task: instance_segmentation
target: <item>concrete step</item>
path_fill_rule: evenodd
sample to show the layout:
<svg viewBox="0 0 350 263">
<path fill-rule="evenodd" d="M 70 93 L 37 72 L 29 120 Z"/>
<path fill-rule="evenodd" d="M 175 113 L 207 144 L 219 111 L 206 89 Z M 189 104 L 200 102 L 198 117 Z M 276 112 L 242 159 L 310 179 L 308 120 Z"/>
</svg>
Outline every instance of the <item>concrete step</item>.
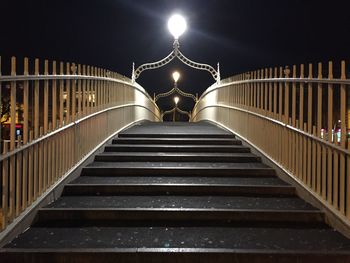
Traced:
<svg viewBox="0 0 350 263">
<path fill-rule="evenodd" d="M 194 195 L 205 195 L 228 196 L 238 195 L 243 196 L 252 196 L 250 195 L 259 196 L 295 196 L 295 188 L 291 186 L 272 186 L 250 185 L 210 184 L 212 185 L 204 184 L 69 184 L 65 186 L 63 194 L 64 196 L 81 195 L 111 196 L 120 195 L 185 195 L 189 196 Z"/>
<path fill-rule="evenodd" d="M 200 185 L 204 186 L 217 185 L 234 185 L 238 187 L 241 186 L 248 186 L 252 185 L 259 186 L 290 186 L 288 184 L 277 177 L 232 177 L 204 176 L 200 177 L 196 176 L 193 177 L 189 176 L 183 176 L 175 177 L 169 176 L 165 177 L 159 176 L 122 176 L 114 177 L 92 176 L 80 176 L 70 184 L 88 185 L 92 184 L 99 185 L 146 185 L 144 186 L 153 185 Z"/>
<path fill-rule="evenodd" d="M 157 133 L 120 133 L 118 134 L 118 138 L 196 138 L 200 139 L 213 138 L 218 138 L 235 139 L 235 135 L 234 135 L 230 133 L 202 133 L 204 132 L 198 133 L 175 132 L 173 133 L 159 133 L 155 132 Z"/>
<path fill-rule="evenodd" d="M 179 208 L 43 208 L 39 210 L 36 221 L 40 225 L 56 225 L 60 227 L 65 227 L 78 224 L 82 221 L 87 224 L 97 224 L 101 221 L 109 225 L 114 224 L 118 221 L 122 221 L 133 222 L 131 221 L 144 222 L 149 221 L 154 222 L 159 221 L 164 223 L 168 221 L 184 222 L 188 223 L 191 222 L 194 226 L 203 222 L 220 225 L 226 222 L 270 222 L 297 223 L 318 224 L 324 222 L 324 214 L 317 210 L 299 210 L 257 209 L 218 209 L 214 208 L 208 209 L 193 208 L 189 209 Z"/>
<path fill-rule="evenodd" d="M 134 138 L 134 137 L 129 138 L 121 137 L 122 138 L 113 139 L 111 144 L 141 144 L 145 145 L 149 144 L 154 145 L 160 145 L 164 144 L 169 145 L 241 145 L 242 143 L 241 141 L 233 138 L 177 138 L 179 137 L 173 138 L 146 138 L 138 137 Z"/>
<path fill-rule="evenodd" d="M 95 161 L 106 162 L 166 162 L 235 162 L 239 163 L 252 162 L 259 162 L 261 159 L 255 155 L 250 153 L 174 153 L 160 152 L 154 153 L 122 152 L 106 152 L 95 156 Z"/>
<path fill-rule="evenodd" d="M 209 248 L 205 247 L 201 248 L 165 247 L 150 248 L 134 246 L 133 248 L 103 248 L 103 245 L 108 242 L 108 241 L 101 241 L 96 247 L 82 248 L 36 248 L 32 249 L 12 248 L 0 249 L 0 260 L 7 263 L 30 262 L 51 262 L 55 262 L 74 263 L 79 262 L 90 263 L 101 262 L 108 263 L 121 262 L 144 263 L 148 262 L 191 263 L 210 263 L 214 262 L 219 263 L 235 262 L 264 263 L 278 263 L 282 262 L 289 263 L 307 263 L 311 262 L 324 263 L 343 263 L 348 262 L 350 255 L 349 251 L 320 249 L 307 250 L 301 249 L 277 249 L 280 243 L 276 242 L 276 247 L 271 249 L 254 249 L 246 248 L 244 249 L 236 248 L 232 245 L 233 248 Z M 292 235 L 291 239 L 296 238 Z M 263 242 L 258 244 L 264 245 Z M 188 236 L 180 236 L 184 238 Z M 81 238 L 76 241 L 83 240 Z"/>
<path fill-rule="evenodd" d="M 275 176 L 275 171 L 261 163 L 210 163 L 188 162 L 183 163 L 171 162 L 93 162 L 93 163 L 82 169 L 82 175 L 107 176 L 157 176 L 225 176 Z"/>
<path fill-rule="evenodd" d="M 63 227 L 33 227 L 25 232 L 0 251 L 0 260 L 7 263 L 18 262 L 136 262 L 182 262 L 186 263 L 201 262 L 216 262 L 220 263 L 235 262 L 269 263 L 274 262 L 302 262 L 341 263 L 348 262 L 350 254 L 347 248 L 350 244 L 348 239 L 326 226 L 320 226 L 314 227 L 298 225 L 280 225 L 275 223 L 267 226 L 259 225 L 206 226 L 193 226 L 183 225 L 165 226 L 154 224 L 134 226 L 93 226 Z"/>
<path fill-rule="evenodd" d="M 138 144 L 132 145 L 134 144 L 126 144 L 124 145 L 105 145 L 105 152 L 199 152 L 222 153 L 228 153 L 243 152 L 247 153 L 250 152 L 250 148 L 238 145 L 162 145 L 158 144 L 150 145 Z"/>
</svg>

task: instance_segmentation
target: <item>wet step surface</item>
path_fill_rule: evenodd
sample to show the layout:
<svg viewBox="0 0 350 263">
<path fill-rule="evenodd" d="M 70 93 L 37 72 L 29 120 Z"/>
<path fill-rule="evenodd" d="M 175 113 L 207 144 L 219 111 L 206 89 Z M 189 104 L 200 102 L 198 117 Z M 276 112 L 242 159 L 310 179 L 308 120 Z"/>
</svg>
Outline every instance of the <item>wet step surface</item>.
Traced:
<svg viewBox="0 0 350 263">
<path fill-rule="evenodd" d="M 10 248 L 93 248 L 172 248 L 219 248 L 257 250 L 312 250 L 317 251 L 321 250 L 330 251 L 336 251 L 349 250 L 350 246 L 350 241 L 335 231 L 327 227 L 321 228 L 259 227 L 187 227 L 162 227 L 149 225 L 148 227 L 101 227 L 97 226 L 89 227 L 34 227 L 27 231 L 18 238 L 5 247 Z"/>
<path fill-rule="evenodd" d="M 113 139 L 112 144 L 157 144 L 162 145 L 160 144 L 172 145 L 176 144 L 189 145 L 225 145 L 242 145 L 242 141 L 232 138 L 177 138 L 170 138 L 172 139 L 166 138 L 143 138 L 141 137 L 137 138 L 129 137 L 131 138 L 120 137 L 122 138 Z"/>
<path fill-rule="evenodd" d="M 123 131 L 106 146 L 104 152 L 95 156 L 95 161 L 82 169 L 81 176 L 65 186 L 62 196 L 52 203 L 39 210 L 32 226 L 6 246 L 0 254 L 0 261 L 5 254 L 4 262 L 133 262 L 238 262 L 261 263 L 284 262 L 326 262 L 339 263 L 350 262 L 350 240 L 326 225 L 324 213 L 298 197 L 295 188 L 276 177 L 275 170 L 264 164 L 231 133 L 207 122 L 193 123 L 158 123 L 144 122 Z"/>
<path fill-rule="evenodd" d="M 152 153 L 114 153 L 109 152 L 100 154 L 95 157 L 95 161 L 110 162 L 132 161 L 133 162 L 172 162 L 225 162 L 235 162 L 239 163 L 248 162 L 256 162 L 260 161 L 260 158 L 253 154 L 249 153 L 168 153 L 164 152 Z"/>
<path fill-rule="evenodd" d="M 146 122 L 148 123 L 139 124 L 125 130 L 120 133 L 117 137 L 162 137 L 170 138 L 173 137 L 193 137 L 216 138 L 236 138 L 233 134 L 209 123 L 204 122 L 198 123 L 168 123 L 164 122 L 162 123 L 158 123 Z"/>
<path fill-rule="evenodd" d="M 289 185 L 280 179 L 276 177 L 262 177 L 258 178 L 246 177 L 205 177 L 207 176 L 199 177 L 170 177 L 151 176 L 147 177 L 139 176 L 131 177 L 133 176 L 115 177 L 85 176 L 81 176 L 72 182 L 72 184 L 102 184 L 111 185 L 136 184 L 140 185 L 159 184 L 183 184 L 188 185 L 195 184 L 210 185 L 214 184 L 219 185 L 231 185 L 244 186 L 246 185 L 269 186 L 269 185 L 276 186 L 280 185 L 285 186 Z"/>
<path fill-rule="evenodd" d="M 235 152 L 250 153 L 250 148 L 238 145 L 164 145 L 160 144 L 146 145 L 139 144 L 135 145 L 131 144 L 113 144 L 105 146 L 105 152 L 183 152 L 181 153 L 188 152 L 206 152 L 213 153 L 211 152 L 219 153 L 223 152 L 224 153 L 237 153 Z"/>
<path fill-rule="evenodd" d="M 175 208 L 226 209 L 257 209 L 280 210 L 315 210 L 311 205 L 299 198 L 290 198 L 286 197 L 282 198 L 272 197 L 250 197 L 228 196 L 63 196 L 47 207 L 52 208 L 142 208 Z"/>
</svg>

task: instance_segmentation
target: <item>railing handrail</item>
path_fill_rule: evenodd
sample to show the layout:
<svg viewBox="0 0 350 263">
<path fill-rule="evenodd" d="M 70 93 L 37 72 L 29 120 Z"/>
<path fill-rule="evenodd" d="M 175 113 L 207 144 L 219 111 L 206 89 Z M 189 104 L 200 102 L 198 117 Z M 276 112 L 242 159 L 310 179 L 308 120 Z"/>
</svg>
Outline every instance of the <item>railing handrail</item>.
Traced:
<svg viewBox="0 0 350 263">
<path fill-rule="evenodd" d="M 49 132 L 46 134 L 34 140 L 14 149 L 15 150 L 0 155 L 0 162 L 11 157 L 12 156 L 33 146 L 34 145 L 39 143 L 55 135 L 56 134 L 68 129 L 80 123 L 81 122 L 100 114 L 109 111 L 121 108 L 130 107 L 140 107 L 144 108 L 152 113 L 157 119 L 161 121 L 161 120 L 157 115 L 157 114 L 143 105 L 139 104 L 123 104 L 125 105 L 120 105 L 107 108 L 93 113 L 89 115 L 65 125 L 59 128 Z"/>
<path fill-rule="evenodd" d="M 255 116 L 269 121 L 292 130 L 309 138 L 317 141 L 335 149 L 347 155 L 350 155 L 350 149 L 345 149 L 341 147 L 329 142 L 319 138 L 300 129 L 293 127 L 292 125 L 286 124 L 283 122 L 258 113 L 241 108 L 232 106 L 229 106 L 221 104 L 215 104 L 207 106 L 206 106 L 202 108 L 198 111 L 196 113 L 194 116 L 192 116 L 191 120 L 195 118 L 202 111 L 208 108 L 220 107 L 225 108 L 232 109 L 250 114 Z"/>
<path fill-rule="evenodd" d="M 306 84 L 311 83 L 316 83 L 336 85 L 350 85 L 350 79 L 343 79 L 337 78 L 333 79 L 323 78 L 260 78 L 256 79 L 236 80 L 235 80 L 228 82 L 217 84 L 215 83 L 204 91 L 200 97 L 197 102 L 198 102 L 207 94 L 212 91 L 232 85 L 248 84 L 253 83 L 278 83 L 282 82 L 287 83 L 302 83 Z M 195 104 L 194 109 L 196 106 Z"/>
<path fill-rule="evenodd" d="M 127 85 L 131 87 L 140 91 L 141 92 L 150 99 L 155 106 L 159 109 L 158 105 L 154 102 L 152 98 L 139 84 L 135 82 L 134 84 L 130 82 L 123 80 L 115 78 L 98 76 L 82 75 L 75 74 L 73 75 L 63 75 L 59 74 L 53 75 L 49 74 L 47 75 L 0 75 L 0 82 L 25 81 L 32 81 L 55 80 L 97 80 L 108 81 Z"/>
</svg>

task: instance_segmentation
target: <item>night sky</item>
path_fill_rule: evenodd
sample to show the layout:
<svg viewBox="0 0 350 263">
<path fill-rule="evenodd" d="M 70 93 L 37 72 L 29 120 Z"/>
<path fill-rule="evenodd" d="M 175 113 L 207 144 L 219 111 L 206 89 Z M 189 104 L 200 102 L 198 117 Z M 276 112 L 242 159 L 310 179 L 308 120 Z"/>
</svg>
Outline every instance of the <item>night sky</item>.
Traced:
<svg viewBox="0 0 350 263">
<path fill-rule="evenodd" d="M 216 68 L 216 64 L 220 61 L 222 78 L 246 71 L 269 67 L 314 62 L 326 62 L 331 59 L 337 61 L 350 58 L 350 17 L 349 0 L 263 0 L 146 0 L 0 0 L 0 25 L 1 29 L 0 54 L 5 60 L 14 54 L 21 60 L 24 56 L 92 65 L 109 69 L 130 77 L 132 62 L 137 66 L 143 63 L 159 60 L 172 51 L 173 38 L 167 30 L 167 20 L 172 13 L 179 12 L 187 18 L 188 30 L 180 39 L 181 51 L 188 57 L 196 61 L 210 64 Z M 150 94 L 167 91 L 172 87 L 171 71 L 178 70 L 183 74 L 178 86 L 185 91 L 200 94 L 215 81 L 207 72 L 192 70 L 176 60 L 162 69 L 144 72 L 138 81 Z M 161 103 L 163 110 L 170 108 L 170 101 L 165 100 Z M 182 102 L 182 107 L 190 109 L 190 104 Z"/>
</svg>

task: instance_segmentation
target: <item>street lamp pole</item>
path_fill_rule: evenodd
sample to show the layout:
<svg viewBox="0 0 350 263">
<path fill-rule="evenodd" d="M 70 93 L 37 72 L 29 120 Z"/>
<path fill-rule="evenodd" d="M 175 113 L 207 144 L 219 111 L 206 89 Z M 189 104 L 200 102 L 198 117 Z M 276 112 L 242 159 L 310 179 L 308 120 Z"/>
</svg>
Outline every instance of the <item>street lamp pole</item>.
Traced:
<svg viewBox="0 0 350 263">
<path fill-rule="evenodd" d="M 177 121 L 176 120 L 175 116 L 176 117 L 177 106 L 179 101 L 179 97 L 174 97 L 175 106 L 175 110 L 173 112 L 173 122 Z"/>
</svg>

